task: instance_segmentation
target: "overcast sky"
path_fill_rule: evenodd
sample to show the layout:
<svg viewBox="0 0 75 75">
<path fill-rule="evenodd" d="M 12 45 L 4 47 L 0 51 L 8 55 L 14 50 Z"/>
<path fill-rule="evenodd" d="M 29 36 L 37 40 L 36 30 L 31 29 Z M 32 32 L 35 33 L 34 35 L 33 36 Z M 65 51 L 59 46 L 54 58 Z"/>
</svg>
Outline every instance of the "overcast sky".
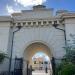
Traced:
<svg viewBox="0 0 75 75">
<path fill-rule="evenodd" d="M 14 12 L 18 12 L 22 10 L 28 10 L 32 8 L 32 6 L 36 5 L 43 4 L 47 6 L 47 8 L 53 8 L 56 10 L 54 11 L 61 9 L 63 9 L 71 11 L 75 11 L 75 0 L 0 0 L 0 15 L 5 15 L 10 14 Z"/>
</svg>

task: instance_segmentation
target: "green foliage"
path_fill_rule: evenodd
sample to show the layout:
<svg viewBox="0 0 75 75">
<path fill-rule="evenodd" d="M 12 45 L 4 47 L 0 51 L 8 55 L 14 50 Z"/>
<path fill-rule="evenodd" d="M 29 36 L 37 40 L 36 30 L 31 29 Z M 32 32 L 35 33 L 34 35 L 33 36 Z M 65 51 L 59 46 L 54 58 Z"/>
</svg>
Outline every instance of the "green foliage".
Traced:
<svg viewBox="0 0 75 75">
<path fill-rule="evenodd" d="M 69 62 L 75 63 L 75 48 L 71 47 L 68 47 L 66 50 L 67 53 L 66 53 L 65 57 L 68 63 Z"/>
<path fill-rule="evenodd" d="M 4 53 L 0 53 L 0 62 L 1 64 L 4 59 L 6 55 Z"/>
<path fill-rule="evenodd" d="M 75 75 L 75 65 L 71 63 L 66 63 L 64 64 L 63 64 L 58 73 L 58 75 Z"/>
<path fill-rule="evenodd" d="M 66 48 L 66 52 L 67 52 L 65 56 L 63 58 L 62 62 L 56 69 L 56 75 L 75 75 L 75 48 L 71 47 L 67 47 L 69 48 Z"/>
<path fill-rule="evenodd" d="M 63 62 L 59 64 L 56 68 L 56 75 L 60 75 L 59 72 L 63 69 L 64 65 L 69 64 L 67 62 L 63 61 L 61 61 Z"/>
</svg>

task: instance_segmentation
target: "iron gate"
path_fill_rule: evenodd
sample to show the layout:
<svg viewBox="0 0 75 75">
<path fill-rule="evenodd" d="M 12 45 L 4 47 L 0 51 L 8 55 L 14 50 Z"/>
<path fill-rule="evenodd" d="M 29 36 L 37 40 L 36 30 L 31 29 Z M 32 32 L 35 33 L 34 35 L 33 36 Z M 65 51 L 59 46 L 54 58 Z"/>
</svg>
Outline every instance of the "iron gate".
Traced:
<svg viewBox="0 0 75 75">
<path fill-rule="evenodd" d="M 14 75 L 24 75 L 22 74 L 23 66 L 23 58 L 15 58 L 14 69 Z"/>
</svg>

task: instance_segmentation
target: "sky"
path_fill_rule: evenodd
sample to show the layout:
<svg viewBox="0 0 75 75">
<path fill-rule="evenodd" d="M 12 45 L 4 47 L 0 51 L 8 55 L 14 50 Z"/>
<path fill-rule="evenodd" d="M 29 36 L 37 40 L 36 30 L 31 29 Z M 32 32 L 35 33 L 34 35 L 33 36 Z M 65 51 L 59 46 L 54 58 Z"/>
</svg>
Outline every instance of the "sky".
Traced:
<svg viewBox="0 0 75 75">
<path fill-rule="evenodd" d="M 41 5 L 42 4 L 46 6 L 48 7 L 46 8 L 54 8 L 55 11 L 63 9 L 62 10 L 64 9 L 72 12 L 74 12 L 75 10 L 75 0 L 0 0 L 0 16 L 3 15 L 9 15 L 15 12 L 20 12 L 22 10 L 27 10 L 32 9 L 33 6 L 37 5 Z"/>
<path fill-rule="evenodd" d="M 44 58 L 45 61 L 49 61 L 50 59 L 49 58 L 45 53 L 41 52 L 37 52 L 32 58 L 33 62 L 35 58 L 40 58 L 40 57 Z"/>
</svg>

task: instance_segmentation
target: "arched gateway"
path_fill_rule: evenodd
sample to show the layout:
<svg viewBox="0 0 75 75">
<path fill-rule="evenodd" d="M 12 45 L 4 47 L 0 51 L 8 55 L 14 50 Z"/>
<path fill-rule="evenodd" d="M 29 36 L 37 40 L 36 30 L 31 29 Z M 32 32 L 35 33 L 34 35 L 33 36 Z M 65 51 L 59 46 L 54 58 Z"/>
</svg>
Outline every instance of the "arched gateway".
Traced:
<svg viewBox="0 0 75 75">
<path fill-rule="evenodd" d="M 59 24 L 59 28 L 60 26 L 63 30 L 65 28 L 64 25 L 63 26 L 61 22 L 60 24 L 61 19 L 58 17 L 53 16 L 53 9 L 51 8 L 52 9 L 48 9 L 44 6 L 40 5 L 36 6 L 35 7 L 34 5 L 33 10 L 24 10 L 20 13 L 16 13 L 12 14 L 12 17 L 14 21 L 13 20 L 14 28 L 15 30 L 17 26 L 22 26 L 22 27 L 19 31 L 15 33 L 14 37 L 13 52 L 13 57 L 14 59 L 17 55 L 18 58 L 23 58 L 24 62 L 23 60 L 23 74 L 26 75 L 28 63 L 30 64 L 28 65 L 32 65 L 32 67 L 36 64 L 33 64 L 32 59 L 33 55 L 37 53 L 39 51 L 43 52 L 44 53 L 49 57 L 50 61 L 49 64 L 50 62 L 50 66 L 51 65 L 51 61 L 53 57 L 57 59 L 61 59 L 64 55 L 65 54 L 65 50 L 62 48 L 66 45 L 65 44 L 64 32 L 60 30 L 54 28 L 53 25 L 55 23 Z M 52 67 L 49 68 L 52 70 L 53 64 Z M 11 33 L 10 34 L 11 36 Z M 52 74 L 52 71 L 51 72 Z"/>
<path fill-rule="evenodd" d="M 51 50 L 50 49 L 46 44 L 46 43 L 39 42 L 36 42 L 29 44 L 25 50 L 24 53 L 23 57 L 24 55 L 23 59 L 24 58 L 25 61 L 23 61 L 23 66 L 24 64 L 23 69 L 23 74 L 27 74 L 27 69 L 26 71 L 27 67 L 29 67 L 31 65 L 32 65 L 32 69 L 36 70 L 40 70 L 38 69 L 42 68 L 40 69 L 45 71 L 46 66 L 47 66 L 49 73 L 52 74 L 52 66 L 51 61 L 53 56 Z M 49 62 L 48 60 L 46 65 L 45 62 L 47 61 L 43 60 L 43 58 L 39 58 L 38 60 L 33 62 L 32 59 L 33 56 L 37 53 L 39 52 L 42 52 L 46 54 L 49 58 Z M 39 62 L 39 60 L 40 60 L 40 61 Z M 26 62 L 27 61 L 29 62 Z M 35 62 L 36 62 L 36 63 L 35 64 Z M 28 66 L 27 65 L 28 63 Z"/>
<path fill-rule="evenodd" d="M 37 66 L 40 66 L 44 68 L 45 66 L 42 65 L 45 59 L 44 57 L 36 58 L 35 57 L 32 61 L 32 58 L 35 54 L 39 52 L 43 52 L 45 55 L 49 57 L 49 63 L 51 66 L 52 67 L 48 67 L 54 72 L 54 69 L 55 63 L 58 64 L 60 60 L 57 59 L 62 59 L 66 52 L 65 51 L 63 47 L 66 47 L 67 41 L 65 40 L 68 40 L 68 43 L 69 45 L 73 43 L 74 38 L 75 24 L 74 17 L 75 19 L 75 14 L 68 13 L 67 11 L 58 11 L 55 16 L 52 8 L 46 8 L 45 6 L 41 5 L 36 5 L 38 6 L 34 6 L 32 10 L 22 10 L 21 12 L 17 13 L 13 13 L 11 16 L 7 17 L 0 17 L 0 31 L 1 35 L 0 40 L 1 41 L 0 45 L 0 49 L 5 51 L 11 59 L 12 60 L 8 59 L 6 59 L 3 64 L 0 65 L 0 71 L 2 70 L 7 72 L 9 67 L 9 73 L 11 69 L 11 71 L 14 71 L 14 68 L 17 69 L 15 65 L 14 67 L 15 62 L 18 66 L 19 61 L 21 61 L 21 74 L 23 70 L 23 75 L 27 75 L 27 67 L 28 65 L 32 65 L 32 68 L 36 69 L 41 68 Z M 33 64 L 39 61 L 41 63 L 42 63 L 41 65 L 35 64 Z M 17 63 L 13 60 L 16 59 L 17 60 Z M 18 29 L 18 27 L 23 27 L 20 29 Z M 22 66 L 22 62 L 23 64 L 23 69 Z M 9 63 L 9 60 L 11 61 Z M 8 48 L 7 46 L 8 44 Z M 54 59 L 55 57 L 55 61 Z M 51 72 L 52 74 L 52 71 Z"/>
<path fill-rule="evenodd" d="M 0 72 L 3 71 L 8 71 L 9 68 L 9 72 L 12 71 L 14 71 L 14 68 L 17 69 L 18 68 L 18 63 L 21 63 L 21 74 L 23 70 L 23 75 L 28 75 L 26 74 L 27 66 L 28 61 L 30 66 L 31 64 L 32 66 L 32 67 L 36 66 L 31 59 L 31 57 L 39 51 L 43 52 L 44 53 L 49 57 L 50 61 L 49 63 L 51 63 L 52 61 L 51 67 L 52 65 L 53 73 L 54 71 L 53 67 L 54 68 L 55 63 L 56 63 L 57 65 L 61 59 L 62 59 L 66 52 L 65 51 L 63 47 L 71 46 L 75 46 L 75 13 L 70 12 L 63 10 L 58 10 L 54 16 L 53 8 L 46 8 L 45 6 L 41 5 L 36 5 L 38 6 L 34 6 L 32 10 L 22 10 L 22 11 L 18 13 L 14 13 L 10 15 L 12 16 L 0 16 L 0 51 L 3 52 L 7 53 L 7 54 L 10 59 L 6 58 L 4 62 L 1 64 L 0 65 Z M 23 27 L 20 29 L 18 29 L 18 27 Z M 18 61 L 16 62 L 14 62 L 14 59 Z M 14 65 L 15 63 L 17 64 L 16 66 Z M 23 64 L 23 69 L 22 66 L 22 62 Z M 16 67 L 17 65 L 17 68 L 15 68 Z M 55 29 L 54 27 L 55 25 Z M 58 60 L 59 58 L 60 60 Z M 55 62 L 54 64 L 54 60 Z M 55 60 L 54 59 L 55 57 Z"/>
</svg>

